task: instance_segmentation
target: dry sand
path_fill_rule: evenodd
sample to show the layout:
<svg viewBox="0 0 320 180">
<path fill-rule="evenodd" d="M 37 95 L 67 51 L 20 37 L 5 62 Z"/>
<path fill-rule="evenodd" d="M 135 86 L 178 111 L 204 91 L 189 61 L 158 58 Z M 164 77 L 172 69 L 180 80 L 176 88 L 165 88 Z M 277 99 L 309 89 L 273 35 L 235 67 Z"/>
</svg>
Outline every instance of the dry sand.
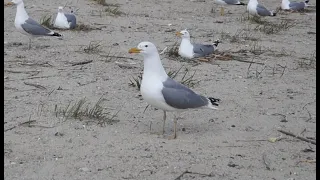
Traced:
<svg viewBox="0 0 320 180">
<path fill-rule="evenodd" d="M 50 38 L 39 38 L 32 41 L 32 50 L 27 50 L 28 38 L 17 31 L 14 26 L 15 7 L 4 7 L 4 37 L 5 43 L 4 76 L 4 151 L 4 179 L 47 180 L 80 179 L 151 179 L 177 180 L 187 179 L 292 180 L 311 180 L 316 178 L 315 145 L 300 140 L 280 133 L 277 129 L 283 129 L 304 137 L 315 138 L 316 130 L 316 77 L 315 62 L 316 38 L 316 19 L 315 12 L 301 13 L 280 13 L 275 17 L 267 17 L 263 19 L 279 24 L 283 20 L 291 20 L 295 23 L 293 27 L 275 34 L 267 34 L 253 29 L 256 25 L 248 21 L 240 22 L 239 18 L 245 11 L 246 7 L 228 6 L 224 17 L 219 16 L 218 7 L 211 1 L 157 0 L 122 0 L 109 2 L 119 4 L 121 11 L 125 13 L 120 16 L 111 16 L 101 12 L 106 8 L 90 0 L 78 0 L 71 3 L 77 10 L 77 22 L 101 29 L 87 32 L 81 31 L 57 31 L 64 35 L 64 39 Z M 128 49 L 143 41 L 152 41 L 161 50 L 179 40 L 175 35 L 175 31 L 188 28 L 194 42 L 212 43 L 217 37 L 223 42 L 219 46 L 219 52 L 243 51 L 232 55 L 242 56 L 243 60 L 259 62 L 265 64 L 252 64 L 236 61 L 223 61 L 217 60 L 212 63 L 203 62 L 195 67 L 190 63 L 178 61 L 165 55 L 161 55 L 166 70 L 177 70 L 183 65 L 192 72 L 196 71 L 195 78 L 201 82 L 192 89 L 202 94 L 222 99 L 220 109 L 216 111 L 204 110 L 194 110 L 183 113 L 178 123 L 179 132 L 177 140 L 167 140 L 166 137 L 173 132 L 172 112 L 168 114 L 165 137 L 153 134 L 162 130 L 162 111 L 149 108 L 143 113 L 146 105 L 136 88 L 129 86 L 129 78 L 138 76 L 142 69 L 142 56 L 128 54 Z M 55 115 L 55 105 L 62 107 L 86 97 L 89 103 L 95 103 L 102 95 L 105 100 L 102 105 L 112 114 L 120 110 L 116 118 L 120 122 L 104 126 L 73 119 L 65 119 Z M 47 14 L 55 16 L 58 6 L 64 5 L 66 1 L 30 0 L 25 2 L 26 9 L 30 16 L 37 20 Z M 112 55 L 135 58 L 138 68 L 127 69 L 119 67 L 115 62 L 125 59 L 106 58 L 110 51 Z M 85 53 L 82 49 L 92 41 L 101 41 L 101 52 Z M 262 2 L 270 9 L 275 9 L 281 5 L 278 0 L 265 1 Z M 93 60 L 93 62 L 85 65 L 72 66 L 72 63 Z M 280 137 L 279 141 L 272 143 L 267 139 Z M 237 39 L 234 35 L 238 32 L 242 32 L 242 36 Z M 35 123 L 18 125 L 29 120 Z M 30 83 L 41 85 L 40 87 L 29 86 Z M 309 3 L 316 5 L 315 1 Z"/>
</svg>

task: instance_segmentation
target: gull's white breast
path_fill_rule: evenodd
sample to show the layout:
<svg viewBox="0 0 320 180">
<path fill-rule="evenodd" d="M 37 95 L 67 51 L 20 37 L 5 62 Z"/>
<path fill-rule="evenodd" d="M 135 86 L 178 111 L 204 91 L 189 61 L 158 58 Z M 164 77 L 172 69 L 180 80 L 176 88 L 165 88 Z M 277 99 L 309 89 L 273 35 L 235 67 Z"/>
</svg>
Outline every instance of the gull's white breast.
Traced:
<svg viewBox="0 0 320 180">
<path fill-rule="evenodd" d="M 176 109 L 170 106 L 165 103 L 165 100 L 162 94 L 162 90 L 163 86 L 161 79 L 155 76 L 149 76 L 147 77 L 143 77 L 140 90 L 141 90 L 141 94 L 143 98 L 147 103 L 156 108 L 161 109 L 167 111 L 173 111 Z"/>
<path fill-rule="evenodd" d="M 17 30 L 21 33 L 27 35 L 31 35 L 25 31 L 24 30 L 21 25 L 22 24 L 26 23 L 25 22 L 28 18 L 29 17 L 25 17 L 17 13 L 17 15 L 16 15 L 14 23 Z"/>
<path fill-rule="evenodd" d="M 193 45 L 190 43 L 182 42 L 179 48 L 178 54 L 183 57 L 188 58 L 193 58 L 194 53 L 193 50 Z"/>
<path fill-rule="evenodd" d="M 257 9 L 256 11 L 257 4 L 252 2 L 249 2 L 247 8 L 248 12 L 253 15 L 257 15 Z"/>
<path fill-rule="evenodd" d="M 58 13 L 56 18 L 55 21 L 54 26 L 59 28 L 63 28 L 66 29 L 70 27 L 70 26 L 65 15 L 62 13 Z"/>
</svg>

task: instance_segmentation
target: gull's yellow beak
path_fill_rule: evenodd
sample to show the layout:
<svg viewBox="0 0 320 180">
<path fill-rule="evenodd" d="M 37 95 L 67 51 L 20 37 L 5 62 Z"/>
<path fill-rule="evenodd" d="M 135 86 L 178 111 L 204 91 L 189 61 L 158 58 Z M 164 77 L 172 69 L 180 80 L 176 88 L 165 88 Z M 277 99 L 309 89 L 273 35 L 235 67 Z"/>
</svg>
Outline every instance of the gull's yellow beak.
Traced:
<svg viewBox="0 0 320 180">
<path fill-rule="evenodd" d="M 136 48 L 133 48 L 129 49 L 129 51 L 130 55 L 132 53 L 140 53 L 142 51 L 140 49 Z"/>
<path fill-rule="evenodd" d="M 176 35 L 180 37 L 182 34 L 181 32 L 176 32 Z"/>
</svg>

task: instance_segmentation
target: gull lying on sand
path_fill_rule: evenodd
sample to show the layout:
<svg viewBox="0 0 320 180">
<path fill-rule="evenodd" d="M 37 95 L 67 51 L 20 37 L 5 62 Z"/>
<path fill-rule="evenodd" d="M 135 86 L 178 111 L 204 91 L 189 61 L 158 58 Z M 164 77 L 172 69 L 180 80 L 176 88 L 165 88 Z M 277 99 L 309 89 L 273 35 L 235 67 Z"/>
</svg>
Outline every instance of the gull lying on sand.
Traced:
<svg viewBox="0 0 320 180">
<path fill-rule="evenodd" d="M 246 5 L 245 3 L 241 2 L 238 0 L 214 0 L 215 3 L 221 5 Z M 225 8 L 221 7 L 220 12 L 221 16 L 225 15 L 224 14 L 224 9 Z"/>
<path fill-rule="evenodd" d="M 303 2 L 291 2 L 288 0 L 282 0 L 281 7 L 281 9 L 286 10 L 292 10 L 296 11 L 303 10 L 307 5 L 308 7 L 308 4 L 309 0 L 307 0 Z"/>
<path fill-rule="evenodd" d="M 41 25 L 37 22 L 28 16 L 27 12 L 25 11 L 24 4 L 22 0 L 12 0 L 12 4 L 13 3 L 17 5 L 17 9 L 15 19 L 15 23 L 14 21 L 15 26 L 19 32 L 25 35 L 29 36 L 29 50 L 31 47 L 31 38 L 35 37 L 46 36 L 55 36 L 59 37 L 62 36 L 62 35 L 51 30 Z"/>
<path fill-rule="evenodd" d="M 188 31 L 187 30 L 183 30 L 181 31 L 176 33 L 176 35 L 181 37 L 182 38 L 178 53 L 181 56 L 185 58 L 191 59 L 192 58 L 203 57 L 207 56 L 211 54 L 216 50 L 218 45 L 220 42 L 221 41 L 217 40 L 211 45 L 199 44 L 191 43 L 190 40 L 190 35 Z"/>
<path fill-rule="evenodd" d="M 208 98 L 197 94 L 190 89 L 168 77 L 161 62 L 159 54 L 156 47 L 153 43 L 149 42 L 142 42 L 135 48 L 131 48 L 128 53 L 137 53 L 141 54 L 144 58 L 144 67 L 142 80 L 141 87 L 141 93 L 144 100 L 150 105 L 163 110 L 164 114 L 163 121 L 163 129 L 162 133 L 164 134 L 164 129 L 166 118 L 166 111 L 177 111 L 179 112 L 197 108 L 217 109 L 218 103 L 220 99 L 210 97 Z M 174 122 L 174 134 L 168 139 L 176 139 L 176 134 L 177 118 L 175 115 Z"/>
<path fill-rule="evenodd" d="M 249 2 L 247 6 L 247 11 L 248 9 L 249 14 L 259 16 L 277 16 L 275 15 L 277 14 L 272 11 L 270 11 L 262 5 L 257 2 L 259 1 L 255 0 L 249 0 Z"/>
<path fill-rule="evenodd" d="M 57 15 L 54 23 L 54 27 L 62 29 L 74 29 L 76 26 L 76 18 L 74 14 L 72 13 L 64 13 L 63 11 L 63 7 L 61 6 L 59 6 Z"/>
</svg>

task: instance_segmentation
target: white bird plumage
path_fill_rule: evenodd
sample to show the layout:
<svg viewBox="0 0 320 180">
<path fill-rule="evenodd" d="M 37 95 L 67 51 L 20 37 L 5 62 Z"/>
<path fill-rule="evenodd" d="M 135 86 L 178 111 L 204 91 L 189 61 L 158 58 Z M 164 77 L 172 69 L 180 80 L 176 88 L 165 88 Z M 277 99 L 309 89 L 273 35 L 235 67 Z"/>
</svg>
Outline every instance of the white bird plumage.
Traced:
<svg viewBox="0 0 320 180">
<path fill-rule="evenodd" d="M 190 39 L 190 35 L 188 31 L 186 29 L 176 33 L 176 35 L 181 37 L 181 41 L 178 52 L 179 55 L 185 58 L 191 59 L 194 58 L 203 57 L 207 56 L 211 54 L 216 50 L 218 45 L 220 42 L 221 41 L 217 40 L 212 44 L 201 44 L 191 43 Z"/>
<path fill-rule="evenodd" d="M 58 37 L 62 36 L 62 35 L 51 30 L 41 25 L 37 22 L 31 18 L 29 16 L 26 11 L 24 7 L 24 4 L 22 0 L 12 0 L 12 3 L 17 5 L 17 9 L 14 23 L 17 30 L 21 33 L 25 35 L 29 36 L 29 50 L 31 47 L 31 38 L 35 37 L 46 36 L 58 36 Z"/>
<path fill-rule="evenodd" d="M 166 111 L 177 111 L 179 112 L 197 108 L 217 109 L 218 103 L 220 99 L 210 97 L 208 98 L 197 94 L 190 89 L 183 85 L 175 81 L 169 77 L 165 71 L 161 62 L 160 57 L 158 51 L 156 47 L 153 43 L 149 42 L 142 42 L 135 48 L 131 48 L 128 53 L 138 53 L 143 55 L 144 59 L 144 67 L 141 85 L 141 94 L 143 98 L 148 104 L 153 106 L 164 111 L 164 115 L 163 134 L 164 132 L 164 126 L 166 118 Z M 176 129 L 177 119 L 175 116 L 174 121 L 174 135 L 170 138 L 176 138 Z"/>
<path fill-rule="evenodd" d="M 61 6 L 58 7 L 58 12 L 54 23 L 54 27 L 62 29 L 72 29 L 76 27 L 76 18 L 74 14 L 72 13 L 64 13 L 63 11 L 63 7 Z"/>
</svg>

